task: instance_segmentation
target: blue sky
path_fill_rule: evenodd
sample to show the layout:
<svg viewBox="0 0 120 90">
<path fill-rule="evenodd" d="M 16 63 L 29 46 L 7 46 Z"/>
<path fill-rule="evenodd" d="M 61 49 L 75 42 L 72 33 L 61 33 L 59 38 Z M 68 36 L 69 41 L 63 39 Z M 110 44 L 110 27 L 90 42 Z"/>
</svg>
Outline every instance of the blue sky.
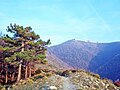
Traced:
<svg viewBox="0 0 120 90">
<path fill-rule="evenodd" d="M 83 40 L 87 41 L 102 42 L 109 42 L 120 41 L 120 0 L 0 0 L 0 31 L 4 32 L 5 33 L 6 28 L 9 24 L 10 23 L 14 23 L 25 26 L 31 26 L 35 32 L 39 34 L 43 40 L 51 39 L 52 45 L 59 44 L 65 41 L 72 39 Z"/>
</svg>

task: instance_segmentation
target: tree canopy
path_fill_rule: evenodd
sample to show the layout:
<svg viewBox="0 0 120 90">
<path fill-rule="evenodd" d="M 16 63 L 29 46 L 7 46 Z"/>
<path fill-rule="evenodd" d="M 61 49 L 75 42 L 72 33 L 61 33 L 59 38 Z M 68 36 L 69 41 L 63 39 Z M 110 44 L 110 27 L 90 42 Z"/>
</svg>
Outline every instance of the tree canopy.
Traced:
<svg viewBox="0 0 120 90">
<path fill-rule="evenodd" d="M 25 27 L 18 25 L 14 24 L 10 24 L 7 28 L 7 32 L 11 33 L 11 35 L 7 34 L 4 34 L 6 35 L 0 37 L 0 54 L 2 54 L 1 59 L 0 57 L 0 61 L 2 64 L 0 65 L 4 64 L 6 65 L 4 73 L 5 71 L 6 77 L 4 81 L 3 79 L 3 82 L 8 83 L 8 66 L 13 66 L 13 70 L 15 67 L 19 67 L 17 68 L 17 72 L 18 73 L 14 72 L 13 71 L 11 76 L 16 73 L 17 75 L 17 79 L 14 80 L 19 81 L 21 78 L 21 74 L 22 70 L 20 69 L 25 68 L 24 75 L 25 77 L 23 78 L 31 77 L 31 74 L 32 64 L 34 61 L 38 61 L 43 62 L 46 57 L 45 55 L 46 47 L 49 43 L 50 45 L 50 40 L 46 41 L 46 42 L 41 39 L 39 35 L 34 32 L 30 26 L 26 27 Z M 2 72 L 1 75 L 2 77 Z M 1 67 L 2 69 L 2 66 Z"/>
</svg>

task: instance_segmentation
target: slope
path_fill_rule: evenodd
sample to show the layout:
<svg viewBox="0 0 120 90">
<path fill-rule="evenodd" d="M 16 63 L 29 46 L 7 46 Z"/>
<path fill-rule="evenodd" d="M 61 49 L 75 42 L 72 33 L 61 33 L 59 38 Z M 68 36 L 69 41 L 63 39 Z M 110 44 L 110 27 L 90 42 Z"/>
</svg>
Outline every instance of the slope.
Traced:
<svg viewBox="0 0 120 90">
<path fill-rule="evenodd" d="M 66 63 L 61 60 L 52 53 L 53 52 L 47 51 L 46 54 L 46 59 L 48 60 L 48 64 L 57 69 L 72 69 L 72 67 Z"/>
<path fill-rule="evenodd" d="M 82 69 L 81 68 L 86 70 L 100 74 L 103 77 L 105 77 L 113 80 L 120 79 L 118 76 L 120 76 L 118 73 L 120 72 L 119 68 L 120 62 L 120 42 L 104 43 L 98 43 L 88 42 L 76 40 L 69 40 L 69 41 L 62 43 L 62 44 L 50 47 L 49 50 L 50 51 L 64 62 L 73 67 L 78 69 Z M 114 71 L 114 75 L 113 73 Z"/>
</svg>

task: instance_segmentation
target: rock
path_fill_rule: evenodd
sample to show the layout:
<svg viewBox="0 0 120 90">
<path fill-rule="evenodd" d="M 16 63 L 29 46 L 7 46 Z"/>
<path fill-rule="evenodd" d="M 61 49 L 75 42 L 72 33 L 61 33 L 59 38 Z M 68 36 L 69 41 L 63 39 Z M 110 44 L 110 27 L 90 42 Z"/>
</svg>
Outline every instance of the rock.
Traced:
<svg viewBox="0 0 120 90">
<path fill-rule="evenodd" d="M 43 86 L 38 89 L 40 90 L 49 90 L 49 86 Z"/>
<path fill-rule="evenodd" d="M 43 86 L 38 89 L 40 90 L 57 90 L 57 87 L 53 86 Z"/>
<path fill-rule="evenodd" d="M 52 90 L 57 90 L 57 87 L 53 86 L 50 86 L 49 89 Z"/>
<path fill-rule="evenodd" d="M 68 77 L 72 72 L 69 70 L 64 71 L 61 75 L 62 76 Z"/>
<path fill-rule="evenodd" d="M 120 81 L 118 81 L 114 82 L 115 85 L 119 87 L 120 87 Z"/>
</svg>

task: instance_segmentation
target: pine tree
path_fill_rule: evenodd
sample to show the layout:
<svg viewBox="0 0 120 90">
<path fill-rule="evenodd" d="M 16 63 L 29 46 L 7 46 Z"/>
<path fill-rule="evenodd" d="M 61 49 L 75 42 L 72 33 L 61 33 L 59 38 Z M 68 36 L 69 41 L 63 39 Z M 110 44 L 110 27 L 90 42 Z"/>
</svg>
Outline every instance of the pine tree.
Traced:
<svg viewBox="0 0 120 90">
<path fill-rule="evenodd" d="M 28 74 L 30 78 L 31 76 L 31 66 L 32 62 L 37 61 L 35 60 L 40 60 L 42 62 L 46 57 L 45 58 L 46 45 L 50 44 L 50 40 L 49 40 L 46 42 L 41 40 L 39 35 L 35 34 L 35 32 L 31 30 L 33 29 L 30 27 L 25 27 L 14 24 L 15 25 L 9 24 L 11 25 L 7 27 L 7 32 L 13 33 L 11 34 L 14 36 L 10 36 L 7 34 L 3 36 L 5 37 L 2 37 L 1 41 L 3 42 L 0 47 L 0 49 L 4 51 L 4 60 L 7 64 L 8 65 L 8 64 L 16 66 L 18 65 L 18 70 L 17 83 L 21 78 L 21 70 L 24 65 L 25 69 L 25 71 L 24 74 L 26 79 L 28 76 Z M 6 78 L 7 76 L 7 70 L 8 66 L 7 65 L 6 67 Z M 6 84 L 7 82 L 7 77 L 6 79 Z M 28 73 L 29 71 L 29 74 Z"/>
</svg>

